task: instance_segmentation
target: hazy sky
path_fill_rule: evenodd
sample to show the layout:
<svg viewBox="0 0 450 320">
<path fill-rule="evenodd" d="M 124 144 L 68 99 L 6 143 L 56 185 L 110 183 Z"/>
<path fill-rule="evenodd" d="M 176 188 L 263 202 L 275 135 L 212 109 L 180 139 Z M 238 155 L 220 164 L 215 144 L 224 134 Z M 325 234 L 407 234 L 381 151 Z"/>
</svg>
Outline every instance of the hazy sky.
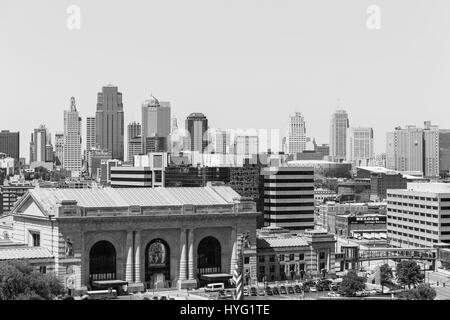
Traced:
<svg viewBox="0 0 450 320">
<path fill-rule="evenodd" d="M 186 115 L 192 112 L 203 112 L 208 118 L 211 127 L 228 128 L 279 128 L 284 134 L 289 114 L 299 110 L 304 114 L 307 124 L 307 134 L 316 138 L 319 143 L 328 143 L 330 115 L 337 108 L 338 98 L 349 114 L 351 126 L 370 126 L 374 128 L 376 153 L 385 151 L 385 132 L 398 125 L 419 124 L 428 119 L 444 128 L 450 128 L 450 0 L 423 1 L 415 0 L 313 0 L 160 0 L 152 1 L 54 0 L 40 1 L 0 0 L 0 129 L 19 130 L 21 134 L 21 156 L 29 157 L 30 132 L 42 122 L 54 133 L 63 129 L 63 110 L 68 108 L 71 96 L 75 96 L 85 129 L 85 116 L 94 116 L 96 108 L 96 93 L 109 82 L 117 85 L 123 94 L 125 125 L 132 120 L 140 121 L 140 105 L 152 93 L 160 100 L 172 102 L 172 112 L 183 126 Z M 368 6 L 374 4 L 381 8 L 381 30 L 368 30 L 366 23 Z M 81 30 L 69 30 L 66 25 L 68 5 L 78 5 L 81 10 Z"/>
</svg>

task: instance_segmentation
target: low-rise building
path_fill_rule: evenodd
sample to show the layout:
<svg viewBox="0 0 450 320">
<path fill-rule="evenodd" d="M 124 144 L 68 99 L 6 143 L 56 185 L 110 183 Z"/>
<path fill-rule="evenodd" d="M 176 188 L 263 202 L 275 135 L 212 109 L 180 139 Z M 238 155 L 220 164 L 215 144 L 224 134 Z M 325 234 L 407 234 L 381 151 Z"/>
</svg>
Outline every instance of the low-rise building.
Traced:
<svg viewBox="0 0 450 320">
<path fill-rule="evenodd" d="M 276 227 L 264 227 L 257 234 L 257 259 L 258 281 L 272 281 L 295 280 L 326 275 L 333 276 L 335 272 L 334 267 L 335 264 L 334 257 L 336 242 L 334 235 L 330 234 L 323 230 L 307 230 L 301 234 L 296 234 L 282 228 Z"/>
</svg>

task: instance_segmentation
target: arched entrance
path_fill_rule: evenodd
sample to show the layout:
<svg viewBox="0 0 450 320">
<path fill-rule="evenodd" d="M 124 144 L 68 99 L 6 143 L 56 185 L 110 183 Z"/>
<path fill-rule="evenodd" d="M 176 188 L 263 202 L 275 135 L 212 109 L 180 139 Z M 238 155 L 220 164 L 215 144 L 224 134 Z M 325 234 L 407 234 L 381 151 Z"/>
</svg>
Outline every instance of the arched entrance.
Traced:
<svg viewBox="0 0 450 320">
<path fill-rule="evenodd" d="M 197 266 L 199 275 L 206 274 L 221 273 L 221 246 L 219 242 L 216 238 L 210 236 L 201 240 L 198 246 L 197 257 L 198 257 Z"/>
<path fill-rule="evenodd" d="M 114 247 L 110 242 L 106 241 L 100 241 L 95 243 L 90 250 L 89 257 L 89 280 L 93 281 L 104 280 L 112 280 L 116 279 L 116 251 Z"/>
<path fill-rule="evenodd" d="M 153 288 L 168 287 L 170 279 L 170 249 L 168 245 L 164 240 L 160 239 L 155 239 L 150 241 L 146 248 L 145 255 L 145 280 L 149 288 Z"/>
</svg>

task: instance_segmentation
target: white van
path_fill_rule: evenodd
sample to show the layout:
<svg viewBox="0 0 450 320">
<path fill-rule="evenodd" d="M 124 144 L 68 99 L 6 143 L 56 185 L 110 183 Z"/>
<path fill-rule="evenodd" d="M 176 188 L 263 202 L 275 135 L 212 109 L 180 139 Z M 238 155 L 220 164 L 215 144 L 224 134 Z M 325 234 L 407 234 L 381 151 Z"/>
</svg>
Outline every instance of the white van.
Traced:
<svg viewBox="0 0 450 320">
<path fill-rule="evenodd" d="M 224 283 L 212 283 L 205 286 L 205 292 L 215 292 L 219 291 L 224 290 Z"/>
</svg>

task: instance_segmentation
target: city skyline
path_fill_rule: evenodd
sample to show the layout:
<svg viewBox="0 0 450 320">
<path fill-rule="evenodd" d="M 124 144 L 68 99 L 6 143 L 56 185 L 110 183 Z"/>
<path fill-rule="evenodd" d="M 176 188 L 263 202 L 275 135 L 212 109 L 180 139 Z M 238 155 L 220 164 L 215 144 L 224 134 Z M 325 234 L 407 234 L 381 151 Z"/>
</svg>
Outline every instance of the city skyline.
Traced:
<svg viewBox="0 0 450 320">
<path fill-rule="evenodd" d="M 0 4 L 0 34 L 5 41 L 5 50 L 0 53 L 2 72 L 0 84 L 4 91 L 4 101 L 13 117 L 23 119 L 17 124 L 5 118 L 0 119 L 0 127 L 6 130 L 20 131 L 22 135 L 21 156 L 29 158 L 24 138 L 43 121 L 52 133 L 62 131 L 62 124 L 52 117 L 45 119 L 46 114 L 57 114 L 70 96 L 76 97 L 79 111 L 83 118 L 93 114 L 97 89 L 111 81 L 124 93 L 125 124 L 139 119 L 139 109 L 143 99 L 151 92 L 162 99 L 171 101 L 173 109 L 180 119 L 197 110 L 208 115 L 211 125 L 218 128 L 276 128 L 284 133 L 286 116 L 295 111 L 302 112 L 307 120 L 307 132 L 319 143 L 329 142 L 325 120 L 337 107 L 347 109 L 352 126 L 373 127 L 376 153 L 384 151 L 386 132 L 399 125 L 420 124 L 428 119 L 442 128 L 450 127 L 440 116 L 450 101 L 446 88 L 446 74 L 450 67 L 450 46 L 444 30 L 448 30 L 449 23 L 442 13 L 448 11 L 450 4 L 443 2 L 430 6 L 403 1 L 392 3 L 381 1 L 382 29 L 368 30 L 366 24 L 368 3 L 355 0 L 344 6 L 329 1 L 325 11 L 316 4 L 280 3 L 265 1 L 258 3 L 228 2 L 215 7 L 196 0 L 188 5 L 179 2 L 180 12 L 173 15 L 165 3 L 140 4 L 134 9 L 120 6 L 118 2 L 95 2 L 79 1 L 82 17 L 81 30 L 70 31 L 66 26 L 66 3 L 56 4 L 49 10 L 45 5 L 29 3 L 24 11 L 22 5 L 2 0 Z M 113 54 L 95 40 L 103 35 L 106 41 L 120 38 L 121 44 Z M 34 108 L 26 108 L 18 96 L 22 87 L 27 87 L 27 94 L 33 97 Z M 146 12 L 156 11 L 155 24 L 147 24 Z M 252 26 L 246 25 L 246 15 L 255 12 Z M 99 77 L 87 77 L 89 70 L 99 70 Z M 250 116 L 259 110 L 268 110 L 256 119 Z M 234 17 L 236 26 L 228 25 L 225 17 Z M 276 21 L 268 27 L 264 24 L 268 17 Z M 222 98 L 232 94 L 234 103 Z M 275 105 L 278 109 L 274 115 L 269 112 Z M 110 15 L 101 15 L 106 6 Z M 6 30 L 15 29 L 14 38 Z M 151 36 L 152 42 L 140 41 Z M 154 51 L 155 42 L 162 49 Z M 242 113 L 242 117 L 234 119 L 236 113 Z M 207 17 L 198 12 L 210 12 Z M 422 108 L 427 108 L 426 120 Z M 21 79 L 20 85 L 15 81 L 10 79 Z M 211 26 L 203 30 L 205 23 Z"/>
</svg>

